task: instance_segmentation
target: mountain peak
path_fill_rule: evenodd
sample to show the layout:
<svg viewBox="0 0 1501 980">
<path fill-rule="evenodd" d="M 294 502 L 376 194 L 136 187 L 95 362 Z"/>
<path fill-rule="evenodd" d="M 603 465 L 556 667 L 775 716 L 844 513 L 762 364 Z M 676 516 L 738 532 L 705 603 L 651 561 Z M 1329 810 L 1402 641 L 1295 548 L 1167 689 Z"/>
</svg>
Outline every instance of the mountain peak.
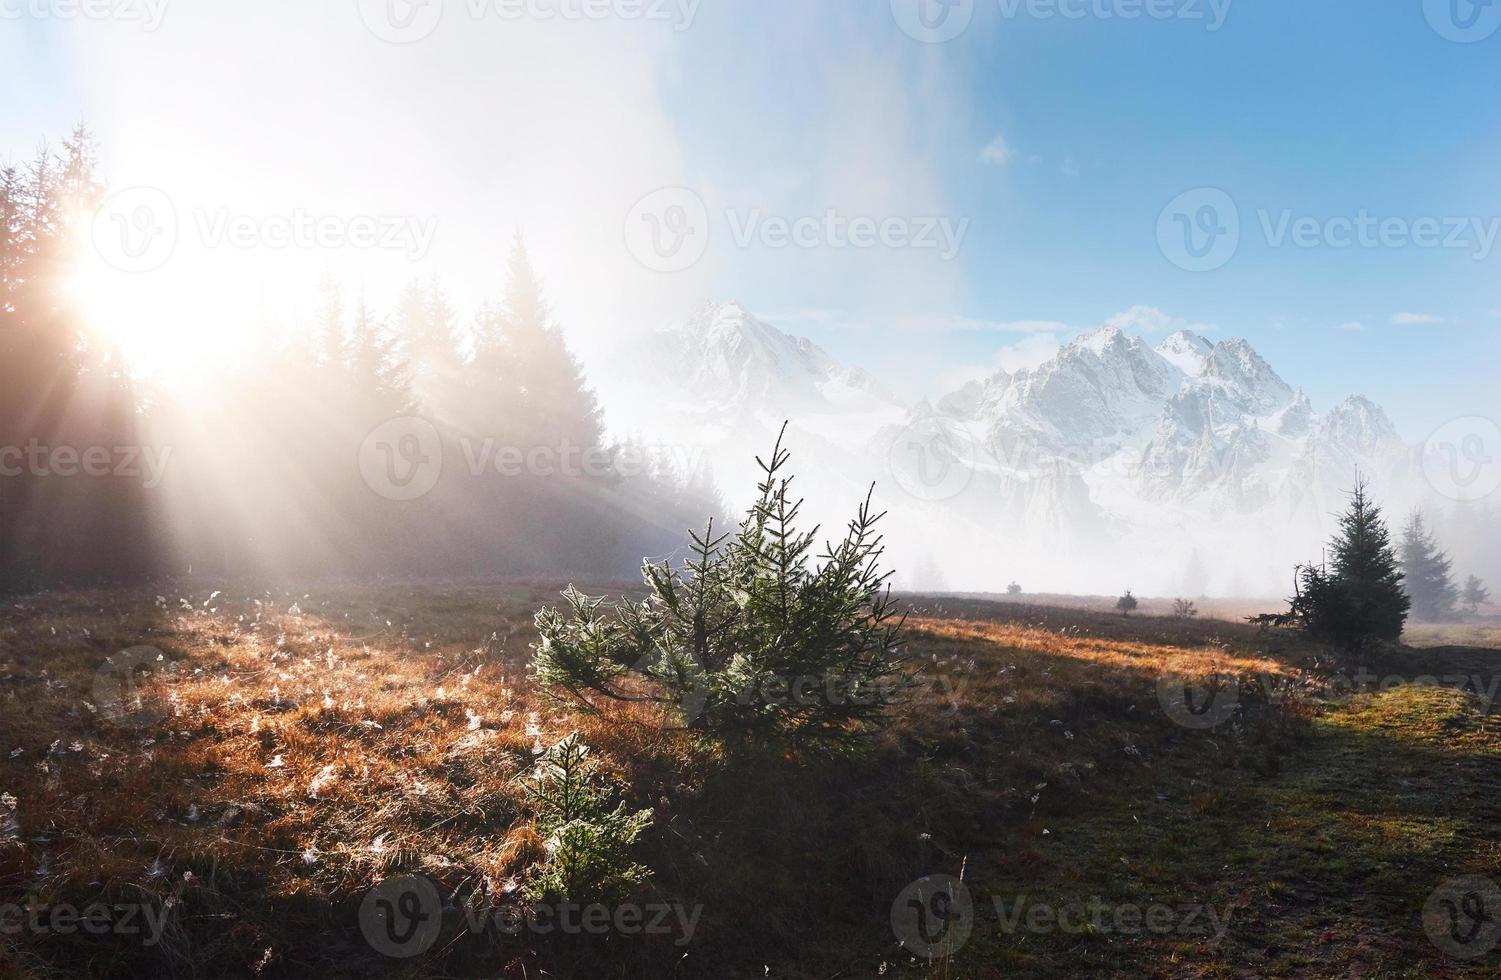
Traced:
<svg viewBox="0 0 1501 980">
<path fill-rule="evenodd" d="M 1353 452 L 1368 455 L 1400 449 L 1401 440 L 1389 418 L 1379 406 L 1363 395 L 1351 395 L 1334 407 L 1319 422 L 1319 436 L 1324 443 L 1341 446 Z"/>
<path fill-rule="evenodd" d="M 1250 411 L 1263 414 L 1279 409 L 1293 400 L 1294 391 L 1244 339 L 1228 339 L 1215 344 L 1206 361 L 1201 376 L 1206 380 L 1215 384 Z"/>
<path fill-rule="evenodd" d="M 1212 343 L 1200 335 L 1190 330 L 1179 330 L 1169 336 L 1156 348 L 1156 352 L 1191 377 L 1197 377 L 1202 374 L 1214 347 Z"/>
<path fill-rule="evenodd" d="M 1090 350 L 1097 354 L 1102 354 L 1105 350 L 1119 342 L 1125 336 L 1118 326 L 1107 324 L 1092 331 L 1082 334 L 1074 340 L 1071 346 Z"/>
<path fill-rule="evenodd" d="M 656 331 L 649 344 L 632 354 L 644 374 L 656 379 L 664 387 L 674 387 L 707 409 L 732 414 L 774 405 L 773 413 L 823 411 L 849 404 L 894 406 L 899 399 L 862 369 L 842 365 L 808 338 L 789 334 L 763 321 L 739 302 L 706 302 L 685 319 Z"/>
</svg>

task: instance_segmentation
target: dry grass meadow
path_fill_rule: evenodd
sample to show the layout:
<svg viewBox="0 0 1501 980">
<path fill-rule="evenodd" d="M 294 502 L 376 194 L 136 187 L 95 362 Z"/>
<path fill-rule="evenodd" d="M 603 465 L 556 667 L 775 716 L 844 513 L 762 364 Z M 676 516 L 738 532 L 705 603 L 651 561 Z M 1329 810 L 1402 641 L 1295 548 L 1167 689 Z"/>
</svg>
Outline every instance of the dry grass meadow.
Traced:
<svg viewBox="0 0 1501 980">
<path fill-rule="evenodd" d="M 1446 948 L 1425 916 L 1456 877 L 1501 878 L 1501 734 L 1484 693 L 1497 665 L 1496 630 L 1454 628 L 1359 664 L 1294 639 L 1219 619 L 1178 620 L 967 597 L 911 597 L 910 651 L 922 680 L 867 751 L 853 758 L 725 757 L 634 704 L 586 716 L 544 697 L 527 679 L 532 612 L 557 596 L 557 583 L 436 587 L 334 587 L 306 594 L 213 588 L 49 595 L 7 601 L 0 614 L 0 912 L 0 976 L 525 977 L 980 977 L 1128 975 L 1171 977 L 1494 976 L 1501 953 Z M 653 811 L 639 858 L 654 872 L 635 902 L 670 911 L 656 931 L 539 929 L 527 915 L 526 885 L 548 854 L 523 788 L 542 749 L 579 731 L 622 802 Z M 393 958 L 367 940 L 361 904 L 384 879 L 418 872 L 434 882 L 443 905 L 423 955 Z M 902 945 L 893 911 L 914 881 L 939 873 L 964 881 L 966 934 L 929 957 Z M 1161 678 L 1180 675 L 1229 685 L 1234 710 L 1210 727 L 1174 713 Z"/>
</svg>

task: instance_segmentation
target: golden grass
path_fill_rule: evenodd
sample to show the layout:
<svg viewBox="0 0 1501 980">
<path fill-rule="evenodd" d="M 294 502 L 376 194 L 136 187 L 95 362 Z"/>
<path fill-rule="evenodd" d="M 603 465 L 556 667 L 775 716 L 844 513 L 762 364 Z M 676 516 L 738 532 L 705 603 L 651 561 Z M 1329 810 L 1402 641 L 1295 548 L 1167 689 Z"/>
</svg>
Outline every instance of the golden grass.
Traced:
<svg viewBox="0 0 1501 980">
<path fill-rule="evenodd" d="M 1239 720 L 1216 733 L 1186 733 L 1157 706 L 1155 680 L 1165 672 L 1302 679 L 1328 658 L 1316 648 L 1229 622 L 1167 620 L 954 599 L 920 601 L 910 624 L 910 653 L 921 682 L 864 755 L 840 760 L 777 756 L 728 762 L 639 706 L 613 705 L 600 715 L 577 715 L 544 698 L 526 679 L 533 610 L 556 595 L 556 585 L 349 588 L 303 593 L 92 593 L 26 598 L 0 609 L 0 790 L 16 798 L 11 840 L 0 821 L 0 901 L 82 902 L 100 896 L 151 902 L 168 912 L 169 932 L 150 950 L 114 936 L 0 940 L 0 962 L 26 977 L 73 973 L 400 975 L 407 968 L 362 946 L 354 913 L 363 892 L 389 874 L 420 869 L 462 900 L 514 903 L 545 853 L 520 788 L 540 747 L 578 729 L 603 762 L 607 781 L 630 806 L 655 811 L 643 858 L 655 871 L 649 895 L 704 910 L 693 945 L 564 942 L 554 938 L 474 936 L 452 915 L 422 970 L 452 975 L 717 976 L 777 976 L 894 975 L 916 968 L 886 926 L 893 896 L 918 875 L 966 869 L 976 883 L 1058 871 L 1050 842 L 1087 806 L 1105 840 L 1125 836 L 1144 791 L 1181 795 L 1196 820 L 1224 820 L 1241 802 L 1211 783 L 1216 772 L 1270 779 L 1297 741 L 1304 705 L 1261 697 L 1248 683 Z M 94 687 L 105 658 L 146 643 L 177 665 L 141 688 L 141 710 L 115 720 Z M 1119 853 L 1088 853 L 1073 873 L 1117 872 Z"/>
</svg>

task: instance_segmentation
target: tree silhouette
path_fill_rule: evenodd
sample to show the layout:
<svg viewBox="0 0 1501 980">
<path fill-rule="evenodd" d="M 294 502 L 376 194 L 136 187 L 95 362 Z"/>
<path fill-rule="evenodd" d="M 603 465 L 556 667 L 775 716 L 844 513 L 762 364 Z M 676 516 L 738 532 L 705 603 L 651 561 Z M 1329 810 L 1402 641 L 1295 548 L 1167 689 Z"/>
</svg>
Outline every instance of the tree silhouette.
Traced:
<svg viewBox="0 0 1501 980">
<path fill-rule="evenodd" d="M 1463 600 L 1470 608 L 1472 614 L 1478 613 L 1479 606 L 1487 602 L 1489 598 L 1489 591 L 1483 585 L 1482 581 L 1478 576 L 1470 575 L 1466 581 L 1463 592 Z"/>
<path fill-rule="evenodd" d="M 1438 548 L 1426 526 L 1421 512 L 1414 510 L 1405 526 L 1401 546 L 1401 564 L 1404 577 L 1404 586 L 1412 601 L 1411 608 L 1413 618 L 1427 622 L 1437 622 L 1453 618 L 1459 595 L 1451 577 L 1452 563 L 1446 554 Z"/>
</svg>

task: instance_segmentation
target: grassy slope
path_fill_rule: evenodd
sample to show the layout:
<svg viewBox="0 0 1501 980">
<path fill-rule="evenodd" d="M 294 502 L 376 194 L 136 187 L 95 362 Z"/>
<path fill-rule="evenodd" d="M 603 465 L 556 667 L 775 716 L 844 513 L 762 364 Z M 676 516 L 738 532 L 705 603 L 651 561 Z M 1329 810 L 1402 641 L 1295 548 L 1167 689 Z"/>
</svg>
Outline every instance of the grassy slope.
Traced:
<svg viewBox="0 0 1501 980">
<path fill-rule="evenodd" d="M 1325 652 L 1230 623 L 1163 620 L 951 597 L 917 602 L 911 649 L 927 680 L 863 760 L 776 758 L 728 763 L 624 710 L 588 720 L 551 710 L 524 681 L 530 612 L 552 587 L 503 588 L 342 590 L 315 597 L 85 595 L 31 599 L 0 611 L 0 789 L 17 797 L 15 840 L 0 842 L 0 902 L 147 899 L 170 909 L 168 940 L 150 950 L 121 937 L 0 937 L 0 975 L 74 970 L 248 973 L 264 960 L 262 975 L 861 976 L 881 975 L 1460 976 L 1496 969 L 1448 960 L 1425 939 L 1418 916 L 1427 895 L 1442 879 L 1465 872 L 1501 877 L 1493 835 L 1501 793 L 1497 730 L 1464 694 L 1408 685 L 1380 693 L 1328 694 L 1309 683 L 1341 666 Z M 385 874 L 419 867 L 457 894 L 509 901 L 542 852 L 516 783 L 530 768 L 532 747 L 580 726 L 628 800 L 657 814 L 645 859 L 656 870 L 652 897 L 704 907 L 693 943 L 478 938 L 451 913 L 440 946 L 415 965 L 383 960 L 362 945 L 354 919 L 359 897 Z M 1235 906 L 1222 943 L 1195 936 L 1003 931 L 990 900 L 1035 902 Z M 916 963 L 892 940 L 890 903 L 918 875 L 962 870 L 980 909 L 974 937 L 951 964 Z M 146 700 L 165 709 L 145 727 L 122 728 L 89 709 L 95 671 L 107 654 L 137 643 L 155 643 L 183 665 Z M 1155 683 L 1164 670 L 1242 677 L 1239 716 L 1206 734 L 1176 726 L 1158 704 Z M 1446 647 L 1394 653 L 1378 673 L 1415 675 L 1436 665 L 1489 675 L 1496 652 Z"/>
</svg>

